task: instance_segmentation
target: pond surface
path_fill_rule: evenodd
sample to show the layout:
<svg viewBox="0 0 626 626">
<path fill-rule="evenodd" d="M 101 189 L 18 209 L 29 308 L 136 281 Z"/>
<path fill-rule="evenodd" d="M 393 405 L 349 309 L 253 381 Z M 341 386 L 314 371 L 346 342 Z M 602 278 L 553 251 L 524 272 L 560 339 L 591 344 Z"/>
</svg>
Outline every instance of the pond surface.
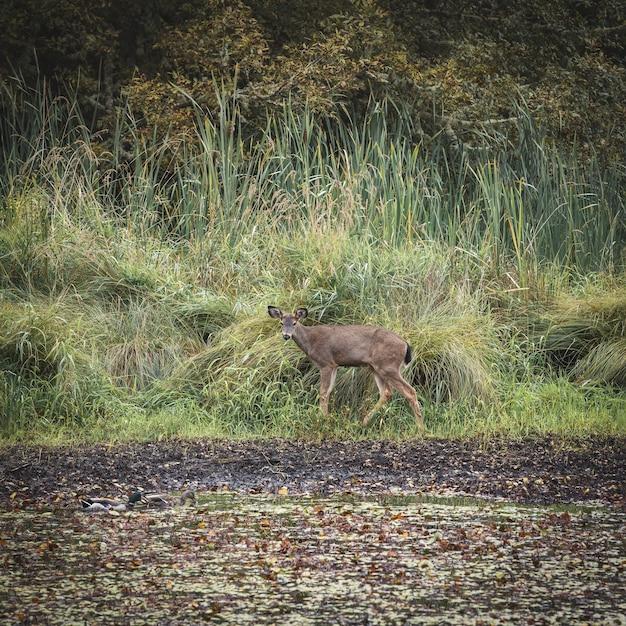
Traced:
<svg viewBox="0 0 626 626">
<path fill-rule="evenodd" d="M 76 623 L 189 624 L 205 622 L 244 624 L 564 623 L 626 623 L 626 514 L 608 507 L 523 507 L 474 499 L 407 496 L 314 498 L 264 495 L 200 494 L 196 505 L 113 513 L 88 514 L 79 510 L 5 511 L 0 514 L 0 623 Z"/>
</svg>

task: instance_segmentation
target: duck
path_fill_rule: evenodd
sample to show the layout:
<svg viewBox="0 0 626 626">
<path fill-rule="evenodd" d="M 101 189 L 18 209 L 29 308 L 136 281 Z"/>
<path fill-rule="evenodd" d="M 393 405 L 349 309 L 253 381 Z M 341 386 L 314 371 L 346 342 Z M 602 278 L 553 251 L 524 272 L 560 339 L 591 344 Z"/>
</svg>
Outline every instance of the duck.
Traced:
<svg viewBox="0 0 626 626">
<path fill-rule="evenodd" d="M 110 505 L 99 502 L 95 502 L 88 499 L 84 499 L 86 500 L 81 500 L 83 511 L 92 513 L 95 512 L 105 512 L 110 509 Z"/>
<path fill-rule="evenodd" d="M 194 490 L 188 489 L 183 492 L 174 502 L 165 494 L 153 493 L 155 494 L 145 494 L 140 491 L 137 491 L 128 496 L 127 502 L 124 502 L 110 498 L 85 498 L 81 499 L 81 503 L 83 511 L 88 512 L 99 512 L 110 511 L 121 512 L 133 509 L 135 505 L 143 504 L 147 506 L 164 507 L 177 503 L 183 506 L 189 504 L 195 504 L 196 500 L 196 496 Z"/>
<path fill-rule="evenodd" d="M 196 501 L 196 495 L 194 490 L 188 489 L 183 492 L 179 497 L 179 504 L 183 506 L 190 505 L 195 505 Z"/>
<path fill-rule="evenodd" d="M 141 491 L 137 491 L 133 493 L 128 497 L 128 504 L 132 505 L 136 504 L 141 501 L 142 497 L 142 493 Z"/>
<path fill-rule="evenodd" d="M 169 506 L 173 503 L 171 498 L 165 494 L 143 494 L 140 499 L 149 506 Z M 174 501 L 180 505 L 194 504 L 196 501 L 196 496 L 194 491 L 190 489 L 187 489 Z"/>
<path fill-rule="evenodd" d="M 141 502 L 149 506 L 168 506 L 169 504 L 166 494 L 161 494 L 158 493 L 154 494 L 142 494 Z"/>
<path fill-rule="evenodd" d="M 89 512 L 114 511 L 119 512 L 127 511 L 140 501 L 142 496 L 141 492 L 135 492 L 129 496 L 127 502 L 124 502 L 110 498 L 85 498 L 80 500 L 84 511 Z"/>
<path fill-rule="evenodd" d="M 122 512 L 128 510 L 129 505 L 125 503 L 106 498 L 88 498 L 81 500 L 81 503 L 84 511 L 89 512 L 94 512 L 111 511 Z"/>
</svg>

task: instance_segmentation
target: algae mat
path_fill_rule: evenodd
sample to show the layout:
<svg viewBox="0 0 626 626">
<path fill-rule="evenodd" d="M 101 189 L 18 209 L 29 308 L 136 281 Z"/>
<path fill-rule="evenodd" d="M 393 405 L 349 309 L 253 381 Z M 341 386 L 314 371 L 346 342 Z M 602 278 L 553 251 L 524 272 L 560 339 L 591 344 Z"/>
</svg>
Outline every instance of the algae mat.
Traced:
<svg viewBox="0 0 626 626">
<path fill-rule="evenodd" d="M 178 624 L 211 623 L 256 624 L 554 623 L 626 623 L 626 514 L 610 507 L 533 507 L 466 499 L 446 499 L 399 496 L 371 498 L 347 497 L 316 498 L 258 495 L 211 494 L 199 497 L 197 506 L 88 515 L 76 509 L 0 512 L 0 622 L 5 623 L 83 624 Z"/>
</svg>

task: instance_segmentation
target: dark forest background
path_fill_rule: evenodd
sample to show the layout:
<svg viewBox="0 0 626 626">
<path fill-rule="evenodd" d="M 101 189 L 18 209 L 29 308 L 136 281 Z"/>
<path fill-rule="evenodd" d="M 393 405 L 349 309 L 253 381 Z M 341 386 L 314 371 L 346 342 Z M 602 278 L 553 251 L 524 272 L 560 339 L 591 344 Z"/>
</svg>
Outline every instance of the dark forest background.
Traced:
<svg viewBox="0 0 626 626">
<path fill-rule="evenodd" d="M 250 131 L 262 125 L 268 113 L 282 106 L 287 97 L 296 108 L 306 101 L 316 110 L 335 115 L 362 110 L 369 98 L 387 95 L 411 112 L 419 132 L 428 137 L 443 131 L 452 142 L 477 142 L 485 127 L 505 128 L 520 102 L 529 109 L 552 139 L 576 146 L 582 155 L 592 149 L 609 158 L 622 160 L 626 143 L 626 8 L 621 0 L 557 0 L 552 2 L 487 0 L 390 2 L 386 0 L 148 0 L 136 2 L 117 0 L 6 0 L 0 4 L 0 72 L 5 79 L 20 75 L 30 84 L 46 78 L 55 86 L 76 91 L 83 109 L 99 129 L 110 129 L 117 107 L 129 101 L 141 125 L 177 131 L 192 128 L 195 113 L 191 99 L 212 111 L 218 107 L 215 80 L 234 96 Z"/>
</svg>

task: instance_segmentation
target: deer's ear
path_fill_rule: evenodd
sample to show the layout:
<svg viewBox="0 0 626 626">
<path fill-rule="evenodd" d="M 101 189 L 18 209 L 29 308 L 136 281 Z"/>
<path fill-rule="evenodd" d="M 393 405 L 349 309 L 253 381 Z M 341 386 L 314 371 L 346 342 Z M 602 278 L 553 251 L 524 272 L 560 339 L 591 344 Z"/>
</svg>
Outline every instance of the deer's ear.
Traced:
<svg viewBox="0 0 626 626">
<path fill-rule="evenodd" d="M 298 320 L 306 318 L 308 314 L 308 310 L 305 308 L 298 308 L 297 310 L 296 308 L 295 316 Z"/>
<path fill-rule="evenodd" d="M 281 310 L 273 306 L 268 306 L 268 308 L 267 308 L 269 316 L 273 318 L 280 319 L 282 318 L 282 314 Z"/>
</svg>

